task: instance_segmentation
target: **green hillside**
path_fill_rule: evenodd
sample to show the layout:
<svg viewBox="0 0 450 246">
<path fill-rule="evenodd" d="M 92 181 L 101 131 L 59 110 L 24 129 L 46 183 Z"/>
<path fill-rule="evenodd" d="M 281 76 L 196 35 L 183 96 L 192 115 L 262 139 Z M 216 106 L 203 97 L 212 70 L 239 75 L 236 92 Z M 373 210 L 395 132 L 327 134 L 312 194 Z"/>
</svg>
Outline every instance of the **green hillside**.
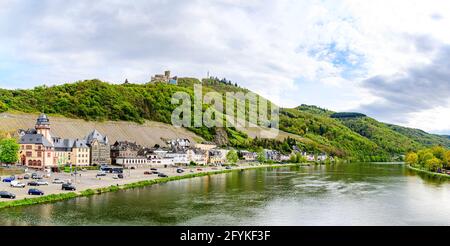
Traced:
<svg viewBox="0 0 450 246">
<path fill-rule="evenodd" d="M 445 146 L 450 149 L 450 136 L 439 135 L 431 134 L 424 132 L 423 130 L 404 127 L 390 124 L 386 124 L 386 126 L 395 131 L 414 140 L 419 143 L 426 146 L 431 146 L 438 145 Z"/>
<path fill-rule="evenodd" d="M 220 135 L 225 144 L 243 148 L 254 148 L 269 147 L 288 153 L 293 144 L 297 144 L 305 150 L 316 153 L 325 152 L 332 155 L 350 159 L 367 160 L 388 160 L 393 156 L 402 154 L 407 151 L 438 144 L 450 146 L 450 139 L 442 136 L 429 134 L 419 130 L 384 124 L 358 113 L 337 113 L 314 106 L 302 105 L 291 109 L 281 109 L 280 122 L 280 130 L 300 136 L 296 139 L 272 140 L 250 139 L 246 134 L 233 128 L 219 129 L 203 127 L 188 129 L 209 141 L 215 140 Z M 248 90 L 226 80 L 208 79 L 201 81 L 194 78 L 178 78 L 179 85 L 172 85 L 159 83 L 137 84 L 111 84 L 97 80 L 89 80 L 49 87 L 41 86 L 27 90 L 10 90 L 0 89 L 0 112 L 9 111 L 32 113 L 43 112 L 73 118 L 79 118 L 91 121 L 121 120 L 141 123 L 147 120 L 170 123 L 172 111 L 178 106 L 171 104 L 171 98 L 174 92 L 183 91 L 193 96 L 193 84 L 202 84 L 204 93 L 214 91 L 221 93 L 230 92 L 248 92 Z M 210 105 L 203 105 L 203 110 L 209 109 Z M 256 105 L 246 105 L 246 110 L 251 107 Z"/>
<path fill-rule="evenodd" d="M 354 132 L 350 129 L 346 127 L 337 120 L 331 118 L 325 114 L 314 114 L 309 112 L 296 109 L 283 109 L 280 118 L 280 129 L 292 133 L 305 137 L 314 141 L 316 148 L 328 153 L 339 156 L 351 156 L 358 159 L 369 160 L 383 160 L 388 159 L 389 153 L 375 143 L 364 137 Z"/>
<path fill-rule="evenodd" d="M 411 138 L 393 130 L 385 124 L 368 117 L 357 117 L 353 118 L 341 118 L 339 119 L 341 123 L 353 131 L 377 144 L 379 146 L 386 151 L 390 153 L 404 153 L 408 151 L 417 149 L 423 146 L 418 142 Z"/>
</svg>

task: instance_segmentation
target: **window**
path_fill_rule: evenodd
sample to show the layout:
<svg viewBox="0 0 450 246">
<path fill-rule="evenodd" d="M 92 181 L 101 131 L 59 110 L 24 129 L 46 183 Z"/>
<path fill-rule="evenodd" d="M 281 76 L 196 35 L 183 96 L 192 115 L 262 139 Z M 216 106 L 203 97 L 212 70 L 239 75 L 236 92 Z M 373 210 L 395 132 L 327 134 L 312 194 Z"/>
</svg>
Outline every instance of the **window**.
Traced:
<svg viewBox="0 0 450 246">
<path fill-rule="evenodd" d="M 32 157 L 32 152 L 31 151 L 27 151 L 26 153 L 26 157 Z"/>
<path fill-rule="evenodd" d="M 32 148 L 32 145 L 26 145 L 26 149 L 29 150 L 33 149 Z"/>
<path fill-rule="evenodd" d="M 42 157 L 42 152 L 40 151 L 37 152 L 37 157 Z"/>
<path fill-rule="evenodd" d="M 49 158 L 51 157 L 51 153 L 49 151 L 47 154 L 48 159 Z"/>
</svg>

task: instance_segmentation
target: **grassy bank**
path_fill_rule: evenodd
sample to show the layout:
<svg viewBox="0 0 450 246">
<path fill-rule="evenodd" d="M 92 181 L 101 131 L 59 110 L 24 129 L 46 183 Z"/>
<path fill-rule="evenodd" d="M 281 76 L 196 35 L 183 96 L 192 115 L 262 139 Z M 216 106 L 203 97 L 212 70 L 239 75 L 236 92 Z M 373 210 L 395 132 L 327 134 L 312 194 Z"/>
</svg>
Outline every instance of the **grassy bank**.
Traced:
<svg viewBox="0 0 450 246">
<path fill-rule="evenodd" d="M 432 177 L 446 178 L 450 179 L 450 175 L 441 173 L 432 172 L 424 169 L 413 167 L 409 165 L 405 165 L 411 170 L 413 170 L 417 172 L 426 174 L 431 176 Z"/>
<path fill-rule="evenodd" d="M 277 168 L 291 166 L 296 166 L 296 164 L 273 164 L 275 165 L 253 166 L 254 167 L 239 168 L 228 170 L 213 171 L 197 173 L 191 173 L 184 175 L 178 176 L 174 176 L 162 178 L 158 178 L 150 180 L 146 180 L 120 185 L 115 186 L 115 185 L 99 188 L 93 189 L 88 189 L 78 192 L 72 192 L 56 194 L 47 195 L 33 198 L 26 198 L 18 200 L 4 201 L 0 202 L 0 209 L 3 208 L 32 205 L 38 204 L 55 202 L 78 197 L 95 195 L 109 192 L 113 192 L 117 191 L 148 186 L 160 183 L 165 183 L 171 181 L 186 179 L 190 178 L 206 176 L 234 172 L 244 170 L 248 170 L 262 168 Z"/>
</svg>

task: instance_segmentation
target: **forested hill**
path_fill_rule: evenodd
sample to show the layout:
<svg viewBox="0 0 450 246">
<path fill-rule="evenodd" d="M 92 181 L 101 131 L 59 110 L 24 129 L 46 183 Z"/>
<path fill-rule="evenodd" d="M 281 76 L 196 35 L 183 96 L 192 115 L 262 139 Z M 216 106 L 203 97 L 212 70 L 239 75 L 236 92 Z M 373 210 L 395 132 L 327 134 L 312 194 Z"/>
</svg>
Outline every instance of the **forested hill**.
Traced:
<svg viewBox="0 0 450 246">
<path fill-rule="evenodd" d="M 337 113 L 314 106 L 303 105 L 290 109 L 281 108 L 280 123 L 280 129 L 299 137 L 283 140 L 251 139 L 244 133 L 232 128 L 220 129 L 203 127 L 188 129 L 210 141 L 216 140 L 218 135 L 225 135 L 226 144 L 240 148 L 274 148 L 284 152 L 289 152 L 295 143 L 306 151 L 319 153 L 324 152 L 344 158 L 363 160 L 388 160 L 393 156 L 400 155 L 409 150 L 414 150 L 425 146 L 438 145 L 450 146 L 450 139 L 447 137 L 429 134 L 419 130 L 384 124 L 359 113 Z M 10 90 L 0 89 L 0 112 L 8 111 L 33 113 L 44 112 L 72 118 L 78 118 L 94 121 L 117 120 L 131 121 L 141 123 L 145 120 L 149 120 L 170 123 L 172 111 L 178 106 L 171 104 L 172 95 L 176 92 L 181 90 L 193 96 L 193 84 L 202 83 L 204 92 L 215 91 L 222 93 L 229 91 L 238 92 L 247 92 L 248 90 L 226 80 L 209 79 L 201 81 L 193 78 L 178 78 L 178 85 L 174 85 L 159 83 L 135 84 L 130 83 L 122 84 L 112 84 L 96 80 L 89 80 L 49 87 L 41 86 L 26 90 Z M 203 110 L 207 109 L 209 105 L 204 105 Z"/>
</svg>

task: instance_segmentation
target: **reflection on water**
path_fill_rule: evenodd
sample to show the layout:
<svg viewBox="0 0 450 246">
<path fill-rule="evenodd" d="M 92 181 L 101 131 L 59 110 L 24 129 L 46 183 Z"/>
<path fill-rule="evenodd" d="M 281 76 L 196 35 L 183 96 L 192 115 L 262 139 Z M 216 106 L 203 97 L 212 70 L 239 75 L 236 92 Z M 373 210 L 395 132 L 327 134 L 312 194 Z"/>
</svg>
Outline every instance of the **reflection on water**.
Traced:
<svg viewBox="0 0 450 246">
<path fill-rule="evenodd" d="M 7 225 L 198 225 L 450 225 L 450 180 L 432 178 L 416 174 L 397 164 L 377 164 L 355 163 L 348 164 L 249 170 L 171 182 L 148 187 L 70 200 L 57 203 L 1 210 L 0 224 Z"/>
</svg>

